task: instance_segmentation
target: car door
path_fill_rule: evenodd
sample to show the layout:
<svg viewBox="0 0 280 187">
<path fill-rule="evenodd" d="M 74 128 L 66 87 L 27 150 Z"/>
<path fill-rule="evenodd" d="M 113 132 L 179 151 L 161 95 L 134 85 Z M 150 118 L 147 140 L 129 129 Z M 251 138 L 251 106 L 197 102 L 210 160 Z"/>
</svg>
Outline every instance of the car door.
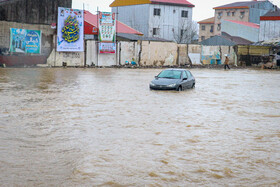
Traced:
<svg viewBox="0 0 280 187">
<path fill-rule="evenodd" d="M 189 84 L 188 78 L 189 79 L 186 71 L 183 71 L 182 74 L 182 87 L 183 89 L 187 89 L 189 87 L 188 83 Z"/>
<path fill-rule="evenodd" d="M 192 88 L 192 87 L 194 83 L 194 78 L 190 72 L 188 71 L 186 71 L 188 78 L 188 88 Z"/>
</svg>

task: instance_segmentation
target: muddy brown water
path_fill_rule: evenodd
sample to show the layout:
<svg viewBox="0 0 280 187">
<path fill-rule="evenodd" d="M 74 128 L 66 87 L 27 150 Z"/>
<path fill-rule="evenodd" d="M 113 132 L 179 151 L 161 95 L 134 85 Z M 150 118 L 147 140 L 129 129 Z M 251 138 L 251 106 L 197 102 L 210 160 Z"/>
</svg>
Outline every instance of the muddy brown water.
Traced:
<svg viewBox="0 0 280 187">
<path fill-rule="evenodd" d="M 49 69 L 0 69 L 0 186 L 229 186 L 276 186 L 280 184 L 280 73 L 275 71 L 237 70 L 226 71 L 222 70 L 190 69 L 196 79 L 196 88 L 182 92 L 170 91 L 150 91 L 148 86 L 151 80 L 161 69 Z"/>
</svg>

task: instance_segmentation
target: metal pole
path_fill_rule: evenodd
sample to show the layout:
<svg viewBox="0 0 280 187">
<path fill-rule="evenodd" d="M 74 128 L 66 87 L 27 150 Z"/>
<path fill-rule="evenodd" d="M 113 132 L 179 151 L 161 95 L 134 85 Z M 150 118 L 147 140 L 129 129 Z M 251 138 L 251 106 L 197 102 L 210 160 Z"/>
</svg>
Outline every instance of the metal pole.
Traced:
<svg viewBox="0 0 280 187">
<path fill-rule="evenodd" d="M 97 5 L 97 39 L 98 37 L 97 42 L 97 62 L 96 66 L 98 67 L 99 61 L 98 63 L 99 59 L 99 31 L 100 33 L 99 28 L 100 30 L 99 21 L 99 8 Z"/>
</svg>

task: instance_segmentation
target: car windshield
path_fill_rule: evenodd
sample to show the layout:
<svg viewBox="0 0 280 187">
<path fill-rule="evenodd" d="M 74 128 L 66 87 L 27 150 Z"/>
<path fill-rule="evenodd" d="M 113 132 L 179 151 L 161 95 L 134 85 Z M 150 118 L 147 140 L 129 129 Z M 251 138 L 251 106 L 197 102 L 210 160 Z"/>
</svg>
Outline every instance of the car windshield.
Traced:
<svg viewBox="0 0 280 187">
<path fill-rule="evenodd" d="M 161 72 L 158 76 L 158 78 L 163 78 L 176 79 L 180 79 L 181 77 L 181 73 L 183 72 L 176 70 L 165 70 Z"/>
</svg>

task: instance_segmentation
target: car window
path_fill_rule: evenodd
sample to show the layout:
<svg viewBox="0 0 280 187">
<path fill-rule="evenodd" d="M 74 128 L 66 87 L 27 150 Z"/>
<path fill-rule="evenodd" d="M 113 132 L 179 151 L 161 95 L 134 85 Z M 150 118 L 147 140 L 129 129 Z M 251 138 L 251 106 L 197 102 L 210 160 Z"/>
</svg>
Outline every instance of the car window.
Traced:
<svg viewBox="0 0 280 187">
<path fill-rule="evenodd" d="M 188 71 L 186 71 L 189 78 L 193 77 L 192 76 L 190 72 Z"/>
<path fill-rule="evenodd" d="M 183 79 L 186 78 L 188 78 L 186 71 L 183 71 Z"/>
<path fill-rule="evenodd" d="M 159 78 L 163 78 L 176 79 L 180 79 L 181 77 L 182 72 L 181 71 L 173 70 L 165 70 L 161 72 L 158 76 Z"/>
</svg>

